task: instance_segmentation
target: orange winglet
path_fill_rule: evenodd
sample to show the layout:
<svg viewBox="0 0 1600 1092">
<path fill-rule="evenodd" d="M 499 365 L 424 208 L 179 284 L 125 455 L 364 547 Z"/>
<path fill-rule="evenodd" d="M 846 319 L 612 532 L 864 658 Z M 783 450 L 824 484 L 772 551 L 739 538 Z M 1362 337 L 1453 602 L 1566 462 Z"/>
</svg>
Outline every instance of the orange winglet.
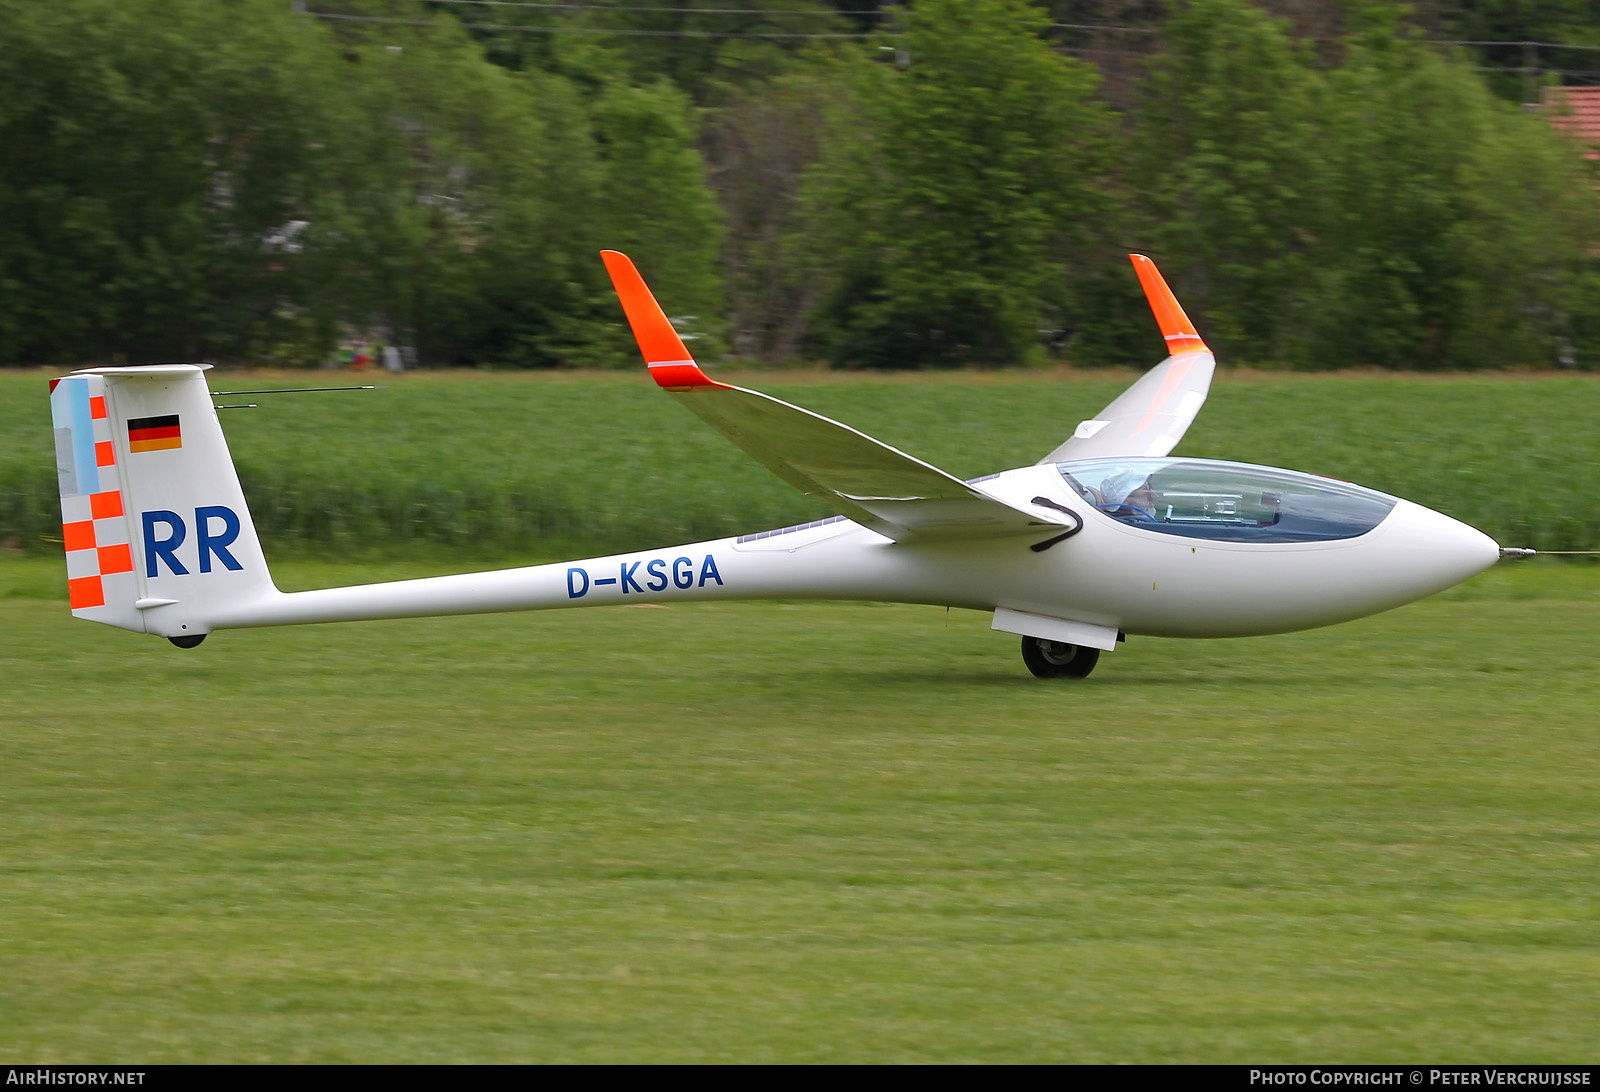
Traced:
<svg viewBox="0 0 1600 1092">
<path fill-rule="evenodd" d="M 708 378 L 694 360 L 630 259 L 620 252 L 605 250 L 601 254 L 627 318 L 652 376 L 661 387 L 678 392 L 700 387 L 725 388 L 729 386 Z"/>
<path fill-rule="evenodd" d="M 1196 350 L 1209 351 L 1151 259 L 1141 254 L 1129 254 L 1130 258 L 1166 342 L 1169 355 Z"/>
</svg>

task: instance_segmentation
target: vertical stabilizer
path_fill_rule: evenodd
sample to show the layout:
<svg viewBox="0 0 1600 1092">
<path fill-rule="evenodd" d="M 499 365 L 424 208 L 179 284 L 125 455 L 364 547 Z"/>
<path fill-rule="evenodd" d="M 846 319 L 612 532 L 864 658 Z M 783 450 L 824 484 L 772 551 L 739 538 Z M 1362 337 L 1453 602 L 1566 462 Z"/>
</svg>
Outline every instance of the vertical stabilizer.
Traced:
<svg viewBox="0 0 1600 1092">
<path fill-rule="evenodd" d="M 264 559 L 200 365 L 170 364 L 139 367 L 89 369 L 53 382 L 51 392 L 71 604 L 74 616 L 169 637 L 200 637 L 210 629 L 204 619 L 218 607 L 275 594 Z"/>
</svg>

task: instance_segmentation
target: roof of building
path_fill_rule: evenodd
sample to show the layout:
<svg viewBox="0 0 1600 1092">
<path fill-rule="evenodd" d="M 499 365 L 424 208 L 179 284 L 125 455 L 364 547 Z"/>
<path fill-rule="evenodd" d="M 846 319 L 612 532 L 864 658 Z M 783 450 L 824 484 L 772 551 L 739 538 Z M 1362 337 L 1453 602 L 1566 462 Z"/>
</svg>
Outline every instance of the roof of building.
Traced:
<svg viewBox="0 0 1600 1092">
<path fill-rule="evenodd" d="M 1588 154 L 1591 158 L 1600 157 L 1600 87 L 1544 87 L 1542 95 L 1542 111 L 1557 131 L 1567 132 L 1589 147 Z"/>
</svg>

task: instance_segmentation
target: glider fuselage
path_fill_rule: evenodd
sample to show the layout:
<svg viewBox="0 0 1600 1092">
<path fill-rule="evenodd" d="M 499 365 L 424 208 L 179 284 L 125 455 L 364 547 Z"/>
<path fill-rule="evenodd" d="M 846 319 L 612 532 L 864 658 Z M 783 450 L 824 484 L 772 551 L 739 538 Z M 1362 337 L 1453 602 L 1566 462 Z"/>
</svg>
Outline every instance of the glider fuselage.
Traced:
<svg viewBox="0 0 1600 1092">
<path fill-rule="evenodd" d="M 266 589 L 208 617 L 191 617 L 179 602 L 145 611 L 148 629 L 168 636 L 200 630 L 377 618 L 630 604 L 783 598 L 893 601 L 1012 612 L 1078 624 L 1105 632 L 1183 637 L 1223 637 L 1278 633 L 1352 619 L 1400 605 L 1457 583 L 1496 561 L 1499 546 L 1475 529 L 1418 505 L 1398 499 L 1374 528 L 1352 537 L 1319 541 L 1261 543 L 1218 540 L 1127 524 L 1077 496 L 1055 463 L 1015 469 L 982 481 L 982 489 L 1003 500 L 1046 497 L 1082 518 L 1081 531 L 1039 552 L 1032 549 L 1037 536 L 897 543 L 842 517 L 744 536 L 531 567 L 295 593 Z"/>
</svg>

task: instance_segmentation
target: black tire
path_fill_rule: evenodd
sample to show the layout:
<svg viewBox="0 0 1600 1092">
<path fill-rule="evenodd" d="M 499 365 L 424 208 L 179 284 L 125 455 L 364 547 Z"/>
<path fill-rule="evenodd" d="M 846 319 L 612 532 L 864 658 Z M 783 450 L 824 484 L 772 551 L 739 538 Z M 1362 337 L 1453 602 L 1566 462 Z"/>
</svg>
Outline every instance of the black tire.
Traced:
<svg viewBox="0 0 1600 1092">
<path fill-rule="evenodd" d="M 1100 654 L 1100 649 L 1024 636 L 1022 640 L 1022 654 L 1024 662 L 1032 674 L 1040 678 L 1083 678 L 1091 673 L 1098 661 Z"/>
</svg>

